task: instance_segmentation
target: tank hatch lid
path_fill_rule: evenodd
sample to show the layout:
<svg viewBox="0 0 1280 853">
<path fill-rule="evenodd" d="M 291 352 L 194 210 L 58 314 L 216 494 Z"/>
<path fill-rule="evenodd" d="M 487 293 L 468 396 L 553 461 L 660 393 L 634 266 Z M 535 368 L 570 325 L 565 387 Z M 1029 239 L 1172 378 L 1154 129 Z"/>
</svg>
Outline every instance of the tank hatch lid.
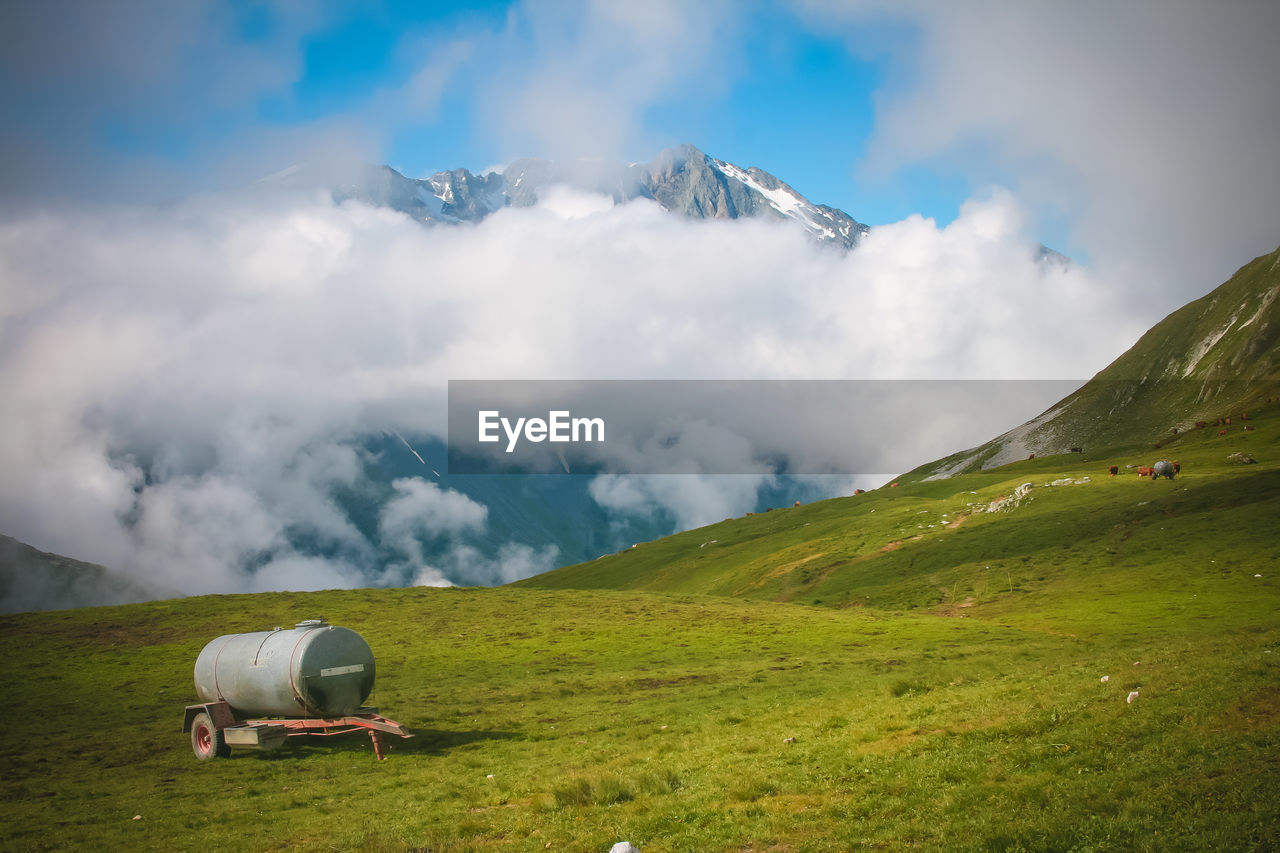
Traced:
<svg viewBox="0 0 1280 853">
<path fill-rule="evenodd" d="M 295 628 L 299 630 L 303 630 L 311 628 L 326 627 L 328 622 L 322 617 L 315 619 L 309 619 L 301 621 L 296 624 Z"/>
</svg>

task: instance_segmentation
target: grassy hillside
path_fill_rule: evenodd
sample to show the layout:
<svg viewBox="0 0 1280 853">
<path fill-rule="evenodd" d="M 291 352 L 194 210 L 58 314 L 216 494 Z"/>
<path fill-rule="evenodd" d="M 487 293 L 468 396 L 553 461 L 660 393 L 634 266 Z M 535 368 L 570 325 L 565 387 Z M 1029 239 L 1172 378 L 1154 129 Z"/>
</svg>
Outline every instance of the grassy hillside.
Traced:
<svg viewBox="0 0 1280 853">
<path fill-rule="evenodd" d="M 1167 449 L 1184 467 L 1174 482 L 1106 477 L 1107 464 L 1151 463 L 1152 453 L 1094 459 L 1073 454 L 732 520 L 497 590 L 405 589 L 210 597 L 0 618 L 0 673 L 9 689 L 0 745 L 0 849 L 603 851 L 624 838 L 646 851 L 923 849 L 1020 850 L 1265 850 L 1280 847 L 1280 589 L 1274 569 L 1280 561 L 1280 411 L 1261 411 L 1252 432 L 1191 432 Z M 380 675 L 371 701 L 416 732 L 379 764 L 360 735 L 198 764 L 180 730 L 182 707 L 194 699 L 190 670 L 203 643 L 222 632 L 255 630 L 317 616 L 359 630 L 374 648 Z M 1017 505 L 976 513 L 1026 481 L 1034 486 Z M 1241 450 L 1260 461 L 1246 466 L 1227 459 Z"/>
<path fill-rule="evenodd" d="M 1138 581 L 1180 583 L 1219 557 L 1233 565 L 1266 565 L 1280 557 L 1276 520 L 1280 515 L 1280 404 L 1257 408 L 1244 426 L 1183 431 L 1156 450 L 1121 450 L 1043 457 L 943 480 L 903 479 L 900 487 L 725 521 L 522 581 L 517 586 L 537 588 L 607 588 L 713 594 L 844 607 L 863 606 L 894 609 L 941 608 L 995 603 L 1012 593 L 1024 607 L 1032 594 L 1037 614 L 1055 609 L 1060 584 L 1070 604 L 1087 583 Z M 1148 466 L 1161 457 L 1179 460 L 1183 471 L 1174 481 L 1139 478 L 1129 466 Z M 1025 500 L 993 512 L 985 511 L 1026 482 L 1033 484 Z M 1259 461 L 1244 465 L 1231 457 L 1239 452 Z M 1107 472 L 1113 464 L 1124 473 L 1112 479 Z"/>
<path fill-rule="evenodd" d="M 1213 421 L 1256 409 L 1269 398 L 1280 401 L 1280 251 L 1250 261 L 1211 293 L 1178 309 L 1147 332 L 1138 342 L 1079 390 L 1056 404 L 1040 417 L 980 446 L 929 464 L 912 473 L 918 477 L 977 470 L 1028 456 L 1029 452 L 1054 455 L 1078 446 L 1090 451 L 1103 447 L 1149 448 L 1167 441 L 1175 432 L 1193 428 L 1196 421 Z"/>
</svg>

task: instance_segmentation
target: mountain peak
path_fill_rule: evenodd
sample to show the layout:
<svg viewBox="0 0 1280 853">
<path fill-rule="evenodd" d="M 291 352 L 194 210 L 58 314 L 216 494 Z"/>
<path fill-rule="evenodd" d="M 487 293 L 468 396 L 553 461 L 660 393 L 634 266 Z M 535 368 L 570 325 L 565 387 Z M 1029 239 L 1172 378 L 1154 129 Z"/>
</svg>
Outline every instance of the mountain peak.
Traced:
<svg viewBox="0 0 1280 853">
<path fill-rule="evenodd" d="M 640 198 L 654 201 L 669 211 L 698 219 L 760 218 L 796 222 L 818 243 L 835 245 L 845 250 L 854 248 L 869 229 L 839 209 L 814 204 L 774 175 L 753 166 L 745 169 L 710 156 L 689 142 L 664 150 L 648 163 L 629 164 L 604 160 L 554 161 L 528 157 L 513 161 L 502 170 L 479 175 L 462 168 L 438 172 L 422 180 L 409 178 L 387 166 L 366 166 L 325 183 L 314 168 L 292 167 L 259 182 L 271 186 L 329 185 L 336 202 L 351 199 L 400 211 L 427 225 L 474 223 L 505 206 L 522 207 L 536 204 L 542 190 L 558 185 L 606 196 L 619 205 Z"/>
</svg>

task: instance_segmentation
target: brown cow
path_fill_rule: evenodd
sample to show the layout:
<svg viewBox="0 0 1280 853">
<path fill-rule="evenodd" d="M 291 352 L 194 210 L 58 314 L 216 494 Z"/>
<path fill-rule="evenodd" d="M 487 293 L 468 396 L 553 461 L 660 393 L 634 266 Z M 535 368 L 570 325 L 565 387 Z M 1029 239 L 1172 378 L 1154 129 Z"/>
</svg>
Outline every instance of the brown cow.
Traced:
<svg viewBox="0 0 1280 853">
<path fill-rule="evenodd" d="M 1175 474 L 1180 473 L 1180 463 L 1176 460 L 1172 462 Z"/>
<path fill-rule="evenodd" d="M 1113 465 L 1108 468 L 1110 477 L 1115 477 L 1118 473 L 1118 465 Z"/>
<path fill-rule="evenodd" d="M 865 493 L 865 490 L 858 488 L 854 491 L 855 496 L 856 495 Z"/>
<path fill-rule="evenodd" d="M 1244 428 L 1245 431 L 1254 431 L 1254 427 L 1251 425 L 1246 425 Z"/>
<path fill-rule="evenodd" d="M 1197 429 L 1198 428 L 1204 428 L 1208 425 L 1206 421 L 1197 421 L 1195 425 Z"/>
<path fill-rule="evenodd" d="M 1035 453 L 1030 453 L 1027 460 L 1031 460 L 1035 458 Z"/>
<path fill-rule="evenodd" d="M 895 488 L 899 486 L 899 482 L 893 482 L 895 483 L 891 483 L 889 487 L 891 488 Z"/>
<path fill-rule="evenodd" d="M 1137 468 L 1137 474 L 1139 478 L 1151 476 L 1153 468 L 1149 466 L 1141 466 Z"/>
<path fill-rule="evenodd" d="M 1219 436 L 1223 436 L 1227 435 L 1228 431 L 1225 429 L 1223 429 L 1218 431 L 1217 435 Z"/>
<path fill-rule="evenodd" d="M 1248 420 L 1249 418 L 1248 413 L 1247 411 L 1242 413 L 1241 418 L 1243 420 Z"/>
</svg>

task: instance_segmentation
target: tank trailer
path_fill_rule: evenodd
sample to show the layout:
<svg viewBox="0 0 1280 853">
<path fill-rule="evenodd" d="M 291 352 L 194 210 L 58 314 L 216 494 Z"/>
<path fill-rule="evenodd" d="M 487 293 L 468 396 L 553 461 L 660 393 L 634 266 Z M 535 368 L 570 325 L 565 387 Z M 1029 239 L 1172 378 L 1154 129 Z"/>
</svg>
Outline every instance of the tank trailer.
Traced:
<svg viewBox="0 0 1280 853">
<path fill-rule="evenodd" d="M 199 703 L 186 706 L 183 731 L 190 733 L 193 752 L 200 761 L 229 755 L 232 747 L 268 750 L 281 746 L 289 736 L 315 735 L 328 736 L 364 730 L 369 734 L 378 761 L 384 759 L 382 735 L 412 736 L 403 725 L 379 715 L 376 709 L 362 704 L 372 691 L 375 675 L 374 655 L 366 641 L 354 631 L 315 619 L 299 622 L 294 628 L 221 636 L 208 643 L 198 655 L 194 669 L 194 684 Z"/>
</svg>

